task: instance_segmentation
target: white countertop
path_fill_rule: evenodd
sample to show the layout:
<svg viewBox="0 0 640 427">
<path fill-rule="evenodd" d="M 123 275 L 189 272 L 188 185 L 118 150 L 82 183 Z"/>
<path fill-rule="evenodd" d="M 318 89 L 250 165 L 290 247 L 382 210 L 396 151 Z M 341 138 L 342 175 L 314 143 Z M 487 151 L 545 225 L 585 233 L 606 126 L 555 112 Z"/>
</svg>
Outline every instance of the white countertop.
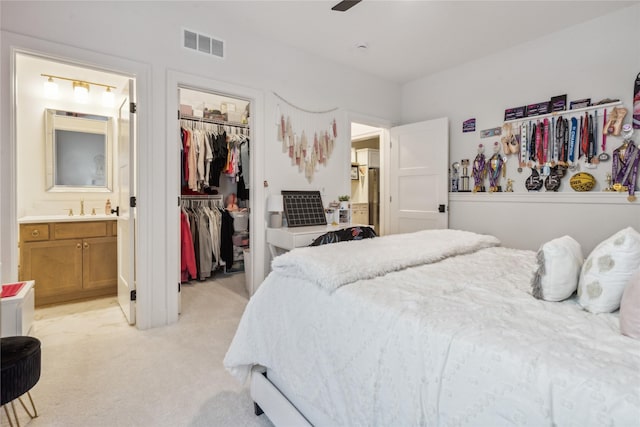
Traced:
<svg viewBox="0 0 640 427">
<path fill-rule="evenodd" d="M 39 215 L 25 216 L 17 219 L 19 224 L 53 222 L 74 222 L 93 221 L 116 220 L 118 216 L 114 215 L 98 214 L 94 215 L 86 214 L 84 216 L 78 215 L 68 216 L 70 215 Z"/>
</svg>

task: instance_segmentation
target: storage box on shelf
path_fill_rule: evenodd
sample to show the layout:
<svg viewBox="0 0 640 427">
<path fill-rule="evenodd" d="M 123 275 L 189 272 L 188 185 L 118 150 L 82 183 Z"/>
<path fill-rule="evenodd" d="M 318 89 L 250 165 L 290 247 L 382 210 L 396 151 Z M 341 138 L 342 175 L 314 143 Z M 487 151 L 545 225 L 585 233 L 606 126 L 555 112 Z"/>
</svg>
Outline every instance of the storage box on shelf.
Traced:
<svg viewBox="0 0 640 427">
<path fill-rule="evenodd" d="M 34 312 L 34 281 L 25 281 L 17 294 L 1 298 L 1 337 L 16 336 L 25 336 L 29 334 L 33 322 Z"/>
</svg>

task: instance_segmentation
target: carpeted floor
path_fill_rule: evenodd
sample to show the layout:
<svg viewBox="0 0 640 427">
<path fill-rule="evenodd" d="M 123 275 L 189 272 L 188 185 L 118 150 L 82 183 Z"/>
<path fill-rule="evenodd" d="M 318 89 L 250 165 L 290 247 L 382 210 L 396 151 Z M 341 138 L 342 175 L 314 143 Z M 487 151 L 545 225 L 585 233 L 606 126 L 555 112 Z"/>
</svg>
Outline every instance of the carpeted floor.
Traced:
<svg viewBox="0 0 640 427">
<path fill-rule="evenodd" d="M 209 281 L 182 285 L 182 312 L 178 324 L 142 331 L 128 325 L 115 298 L 106 298 L 88 302 L 62 305 L 36 310 L 36 320 L 31 334 L 42 341 L 42 371 L 40 380 L 31 392 L 40 416 L 31 421 L 19 405 L 15 404 L 22 426 L 39 427 L 48 426 L 81 427 L 102 426 L 204 426 L 273 426 L 265 415 L 255 416 L 247 387 L 237 382 L 222 366 L 222 361 L 236 328 L 247 301 L 243 275 L 220 275 Z M 1 426 L 9 425 L 5 413 L 0 411 Z"/>
</svg>

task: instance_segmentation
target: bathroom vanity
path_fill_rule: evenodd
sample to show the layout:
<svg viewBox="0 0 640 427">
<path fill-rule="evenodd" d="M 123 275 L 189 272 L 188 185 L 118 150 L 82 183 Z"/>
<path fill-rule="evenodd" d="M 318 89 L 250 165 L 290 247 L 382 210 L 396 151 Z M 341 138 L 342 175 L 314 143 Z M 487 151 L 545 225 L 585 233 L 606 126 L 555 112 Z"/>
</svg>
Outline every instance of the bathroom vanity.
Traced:
<svg viewBox="0 0 640 427">
<path fill-rule="evenodd" d="M 20 246 L 19 280 L 35 280 L 35 305 L 39 306 L 101 296 L 116 295 L 117 291 L 117 224 L 114 217 L 102 215 L 98 216 L 68 217 L 24 217 L 19 220 Z"/>
</svg>

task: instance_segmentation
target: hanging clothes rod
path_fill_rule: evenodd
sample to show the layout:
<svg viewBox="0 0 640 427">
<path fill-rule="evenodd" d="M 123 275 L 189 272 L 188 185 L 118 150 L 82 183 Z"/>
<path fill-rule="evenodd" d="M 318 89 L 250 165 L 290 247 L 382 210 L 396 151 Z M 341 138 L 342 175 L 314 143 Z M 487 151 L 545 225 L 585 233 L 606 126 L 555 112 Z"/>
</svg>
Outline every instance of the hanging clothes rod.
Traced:
<svg viewBox="0 0 640 427">
<path fill-rule="evenodd" d="M 183 120 L 187 120 L 205 123 L 216 124 L 218 125 L 234 127 L 246 129 L 250 127 L 248 124 L 236 123 L 228 122 L 221 120 L 211 119 L 207 119 L 202 117 L 183 115 L 179 114 L 179 119 Z"/>
<path fill-rule="evenodd" d="M 180 206 L 193 206 L 206 204 L 211 205 L 218 207 L 223 207 L 223 195 L 181 195 L 180 198 Z"/>
</svg>

